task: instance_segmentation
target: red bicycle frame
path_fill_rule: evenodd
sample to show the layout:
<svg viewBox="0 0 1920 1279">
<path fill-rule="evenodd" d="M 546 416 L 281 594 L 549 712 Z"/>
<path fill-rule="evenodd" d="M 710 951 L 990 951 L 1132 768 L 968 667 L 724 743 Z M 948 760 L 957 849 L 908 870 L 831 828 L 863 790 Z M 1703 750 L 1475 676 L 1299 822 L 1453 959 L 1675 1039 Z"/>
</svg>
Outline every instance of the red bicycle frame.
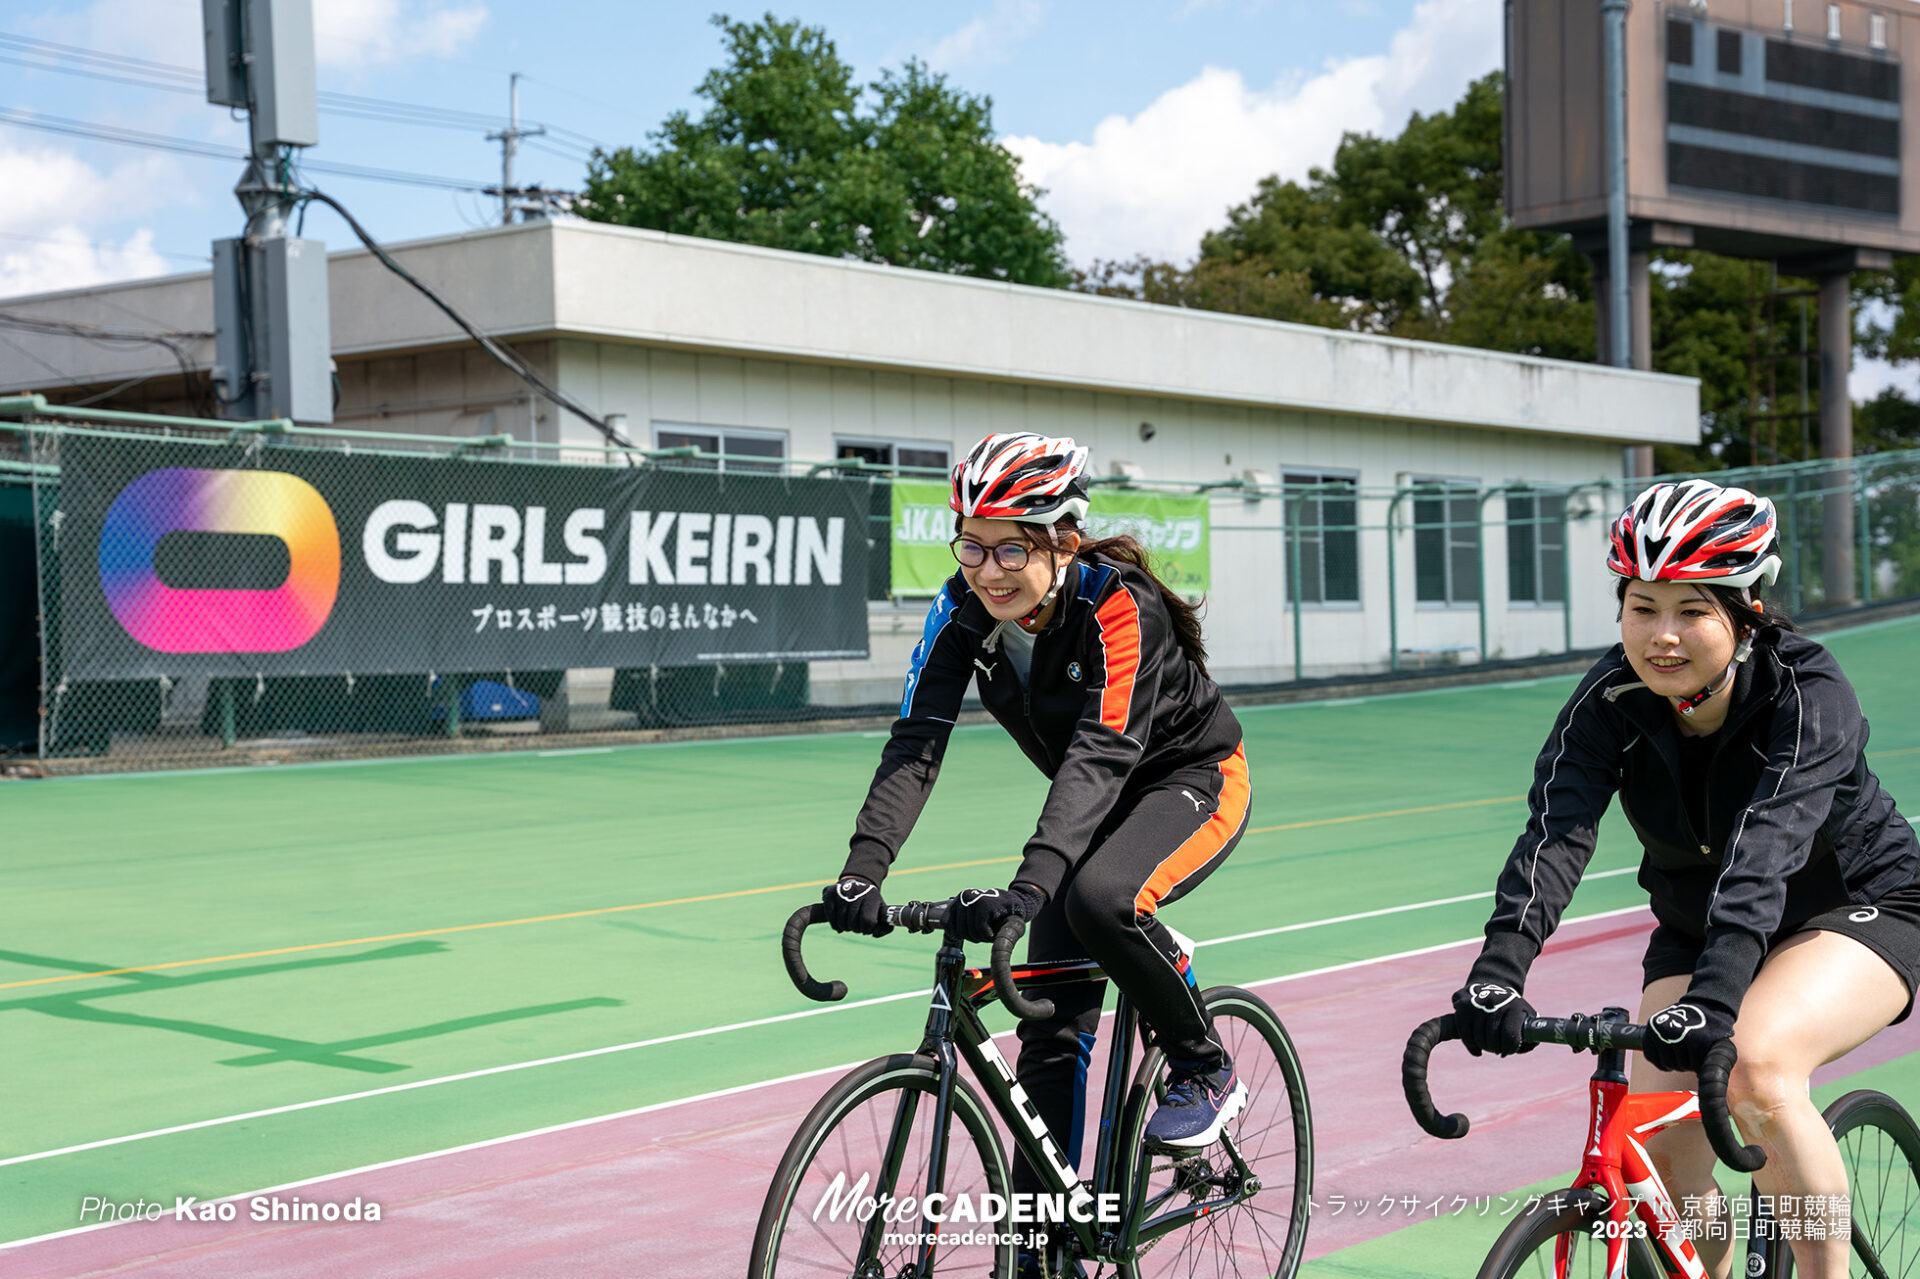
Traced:
<svg viewBox="0 0 1920 1279">
<path fill-rule="evenodd" d="M 1596 1078 L 1589 1081 L 1591 1140 L 1583 1157 L 1577 1186 L 1604 1191 L 1606 1202 L 1607 1275 L 1625 1279 L 1632 1220 L 1637 1217 L 1645 1226 L 1648 1240 L 1666 1256 L 1670 1269 L 1689 1279 L 1706 1279 L 1707 1271 L 1671 1197 L 1654 1169 L 1644 1144 L 1646 1138 L 1673 1125 L 1700 1116 L 1699 1098 L 1693 1091 L 1630 1094 L 1627 1083 Z M 1555 1279 L 1567 1279 L 1569 1239 L 1563 1235 L 1556 1243 Z"/>
</svg>

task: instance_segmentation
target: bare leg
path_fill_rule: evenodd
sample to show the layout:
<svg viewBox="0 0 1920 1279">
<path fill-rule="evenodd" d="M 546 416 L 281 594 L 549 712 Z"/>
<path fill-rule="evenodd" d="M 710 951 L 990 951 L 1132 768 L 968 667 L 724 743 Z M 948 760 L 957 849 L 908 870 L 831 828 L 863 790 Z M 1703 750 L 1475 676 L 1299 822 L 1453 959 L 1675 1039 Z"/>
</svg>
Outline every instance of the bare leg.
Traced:
<svg viewBox="0 0 1920 1279">
<path fill-rule="evenodd" d="M 1765 1149 L 1769 1164 L 1754 1176 L 1760 1192 L 1775 1196 L 1783 1217 L 1798 1214 L 1798 1204 L 1809 1195 L 1847 1195 L 1846 1176 L 1837 1145 L 1808 1094 L 1808 1081 L 1814 1068 L 1845 1055 L 1890 1023 L 1907 1003 L 1907 988 L 1885 961 L 1857 941 L 1832 932 L 1798 934 L 1769 955 L 1743 1001 L 1734 1032 L 1739 1058 L 1729 1083 L 1729 1107 L 1744 1136 Z M 1697 1123 L 1673 1127 L 1648 1144 L 1650 1153 L 1675 1197 L 1711 1193 L 1712 1157 Z M 1850 1247 L 1844 1237 L 1793 1241 L 1795 1265 L 1804 1279 L 1845 1279 Z M 1663 1074 L 1636 1059 L 1632 1083 L 1636 1091 L 1694 1087 L 1692 1076 Z M 1653 983 L 1643 997 L 1642 1018 L 1683 996 L 1688 978 L 1678 977 Z M 1710 1273 L 1722 1279 L 1729 1258 L 1710 1255 Z"/>
<path fill-rule="evenodd" d="M 1754 1176 L 1761 1193 L 1784 1197 L 1782 1218 L 1798 1214 L 1798 1203 L 1809 1195 L 1848 1195 L 1846 1175 L 1837 1144 L 1807 1092 L 1812 1069 L 1847 1054 L 1892 1022 L 1908 1001 L 1906 986 L 1884 960 L 1859 942 L 1836 933 L 1816 932 L 1797 935 L 1770 955 L 1749 991 L 1736 1024 L 1735 1044 L 1741 1056 L 1729 1081 L 1729 1106 L 1743 1133 L 1767 1152 L 1769 1164 Z M 1792 1243 L 1796 1267 L 1804 1279 L 1843 1279 L 1848 1273 L 1850 1248 L 1846 1237 L 1799 1239 Z"/>
</svg>

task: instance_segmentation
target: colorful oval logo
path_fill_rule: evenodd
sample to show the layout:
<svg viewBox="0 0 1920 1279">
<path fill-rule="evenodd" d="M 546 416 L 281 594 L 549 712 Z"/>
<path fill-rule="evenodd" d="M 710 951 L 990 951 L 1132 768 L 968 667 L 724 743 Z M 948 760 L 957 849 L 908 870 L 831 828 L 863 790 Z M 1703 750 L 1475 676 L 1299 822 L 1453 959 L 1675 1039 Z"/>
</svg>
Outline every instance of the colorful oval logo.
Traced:
<svg viewBox="0 0 1920 1279">
<path fill-rule="evenodd" d="M 109 607 L 131 637 L 153 650 L 170 653 L 267 653 L 293 650 L 310 640 L 326 622 L 338 594 L 341 560 L 339 533 L 329 506 L 313 486 L 297 476 L 279 472 L 169 468 L 150 471 L 129 484 L 115 499 L 106 515 L 99 544 L 100 579 Z M 163 538 L 174 532 L 262 535 L 279 539 L 286 547 L 289 565 L 284 582 L 274 589 L 182 589 L 163 583 L 154 558 Z"/>
</svg>

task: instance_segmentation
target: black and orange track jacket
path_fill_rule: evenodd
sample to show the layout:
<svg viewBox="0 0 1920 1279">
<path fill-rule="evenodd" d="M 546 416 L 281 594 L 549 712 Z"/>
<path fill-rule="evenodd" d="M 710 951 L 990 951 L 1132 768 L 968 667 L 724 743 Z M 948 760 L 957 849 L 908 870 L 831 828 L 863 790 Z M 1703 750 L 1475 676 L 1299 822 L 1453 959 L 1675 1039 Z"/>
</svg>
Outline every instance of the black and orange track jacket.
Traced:
<svg viewBox="0 0 1920 1279">
<path fill-rule="evenodd" d="M 1170 616 L 1152 578 L 1131 564 L 1093 553 L 1070 566 L 1049 625 L 1035 635 L 1029 678 L 1024 688 L 1003 651 L 985 646 L 998 624 L 958 572 L 948 580 L 927 615 L 923 636 L 913 652 L 901 707 L 856 826 L 845 871 L 879 883 L 917 819 L 933 786 L 969 680 L 976 678 L 982 703 L 1053 783 L 1016 877 L 1053 894 L 1086 851 L 1102 821 L 1131 795 L 1181 767 L 1219 763 L 1241 744 L 1241 728 L 1216 687 L 1179 646 Z"/>
<path fill-rule="evenodd" d="M 1641 686 L 1618 644 L 1596 662 L 1562 710 L 1535 764 L 1529 819 L 1498 880 L 1497 901 L 1473 978 L 1521 988 L 1527 969 L 1558 922 L 1594 851 L 1597 825 L 1615 794 L 1645 853 L 1638 876 L 1658 921 L 1704 943 L 1689 991 L 1736 1011 L 1771 942 L 1820 912 L 1849 902 L 1865 906 L 1912 882 L 1920 868 L 1915 835 L 1865 761 L 1868 727 L 1855 693 L 1833 656 L 1816 641 L 1773 627 L 1758 630 L 1750 659 L 1737 669 L 1729 716 L 1717 734 L 1707 777 L 1707 826 L 1696 830 L 1681 791 L 1671 703 Z"/>
</svg>

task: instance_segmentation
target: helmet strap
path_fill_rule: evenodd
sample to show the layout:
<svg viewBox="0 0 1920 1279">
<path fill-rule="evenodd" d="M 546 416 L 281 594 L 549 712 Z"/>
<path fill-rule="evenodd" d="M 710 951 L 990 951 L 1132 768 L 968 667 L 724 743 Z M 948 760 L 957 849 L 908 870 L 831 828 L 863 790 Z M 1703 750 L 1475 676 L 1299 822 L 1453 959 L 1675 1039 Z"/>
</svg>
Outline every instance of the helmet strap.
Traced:
<svg viewBox="0 0 1920 1279">
<path fill-rule="evenodd" d="M 1738 666 L 1750 657 L 1753 637 L 1749 634 L 1741 639 L 1731 660 L 1720 677 L 1691 697 L 1683 699 L 1673 699 L 1676 708 L 1682 715 L 1691 716 L 1699 707 L 1730 685 L 1734 678 Z"/>
<path fill-rule="evenodd" d="M 1074 561 L 1070 558 L 1058 567 L 1052 587 L 1037 605 L 1028 613 L 1018 620 L 1023 630 L 1034 622 L 1057 597 L 1064 584 L 1067 571 Z"/>
</svg>

